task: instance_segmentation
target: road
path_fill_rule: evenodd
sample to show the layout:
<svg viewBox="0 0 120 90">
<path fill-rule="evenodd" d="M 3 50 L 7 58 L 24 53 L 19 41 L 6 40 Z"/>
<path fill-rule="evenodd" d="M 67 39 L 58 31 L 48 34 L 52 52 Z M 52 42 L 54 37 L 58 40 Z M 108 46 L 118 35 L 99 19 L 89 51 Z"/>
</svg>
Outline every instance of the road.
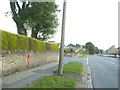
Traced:
<svg viewBox="0 0 120 90">
<path fill-rule="evenodd" d="M 97 56 L 89 55 L 88 58 L 84 58 L 70 57 L 72 58 L 68 57 L 66 57 L 65 56 L 64 61 L 67 61 L 64 63 L 67 63 L 69 61 L 76 61 L 81 62 L 85 64 L 88 64 L 91 70 L 92 76 L 92 80 L 94 88 L 118 88 L 118 58 L 107 57 Z"/>
<path fill-rule="evenodd" d="M 88 56 L 88 65 L 90 66 L 92 74 L 92 79 L 94 87 L 95 88 L 118 88 L 118 58 L 107 57 L 95 56 Z"/>
<path fill-rule="evenodd" d="M 84 64 L 88 64 L 90 66 L 92 74 L 92 79 L 94 88 L 118 88 L 118 59 L 116 58 L 107 57 L 95 56 L 88 56 L 88 58 L 69 57 L 64 57 L 64 61 L 63 63 L 65 64 L 71 61 L 75 61 L 82 62 Z M 51 75 L 53 70 L 56 70 L 54 69 L 58 68 L 58 62 L 53 62 L 55 63 L 52 63 L 41 66 L 31 69 L 20 72 L 16 74 L 15 74 L 5 77 L 2 78 L 3 86 L 3 88 L 21 88 L 25 86 L 27 84 L 29 84 L 33 82 L 33 81 L 38 79 L 42 77 L 47 75 Z"/>
</svg>

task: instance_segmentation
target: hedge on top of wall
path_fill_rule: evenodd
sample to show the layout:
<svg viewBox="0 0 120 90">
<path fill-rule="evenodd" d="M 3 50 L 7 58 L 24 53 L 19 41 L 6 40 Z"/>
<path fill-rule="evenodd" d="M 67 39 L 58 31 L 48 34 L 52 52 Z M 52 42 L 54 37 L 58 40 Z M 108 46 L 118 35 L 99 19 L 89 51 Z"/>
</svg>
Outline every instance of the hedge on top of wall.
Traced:
<svg viewBox="0 0 120 90">
<path fill-rule="evenodd" d="M 58 44 L 56 43 L 49 42 L 45 42 L 32 38 L 17 34 L 14 34 L 6 31 L 0 30 L 1 33 L 2 31 L 2 49 L 13 50 L 21 50 L 19 49 L 24 50 L 31 50 L 44 51 L 48 50 L 53 51 L 58 51 Z"/>
</svg>

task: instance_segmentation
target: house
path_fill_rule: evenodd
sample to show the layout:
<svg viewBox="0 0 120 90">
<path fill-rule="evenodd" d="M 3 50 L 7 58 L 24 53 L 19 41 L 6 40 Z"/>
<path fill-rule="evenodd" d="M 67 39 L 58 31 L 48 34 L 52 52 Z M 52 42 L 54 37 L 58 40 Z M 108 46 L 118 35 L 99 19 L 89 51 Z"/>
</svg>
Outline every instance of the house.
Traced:
<svg viewBox="0 0 120 90">
<path fill-rule="evenodd" d="M 82 52 L 85 52 L 86 50 L 84 46 L 82 45 L 74 51 L 77 53 L 82 54 Z"/>
<path fill-rule="evenodd" d="M 107 51 L 106 49 L 106 53 L 109 54 L 113 54 L 117 53 L 117 48 L 115 48 L 115 45 L 112 45 Z"/>
<path fill-rule="evenodd" d="M 108 54 L 108 50 L 104 50 L 106 51 L 101 51 L 101 54 Z"/>
</svg>

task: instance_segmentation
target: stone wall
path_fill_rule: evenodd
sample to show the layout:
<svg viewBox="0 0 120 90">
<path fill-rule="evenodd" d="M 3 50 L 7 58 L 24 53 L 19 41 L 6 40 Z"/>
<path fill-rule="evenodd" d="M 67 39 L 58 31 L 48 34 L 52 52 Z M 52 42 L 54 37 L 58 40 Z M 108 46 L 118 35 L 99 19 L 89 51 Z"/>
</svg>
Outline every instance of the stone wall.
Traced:
<svg viewBox="0 0 120 90">
<path fill-rule="evenodd" d="M 27 69 L 37 66 L 38 66 L 51 62 L 58 61 L 59 57 L 59 52 L 57 51 L 34 51 L 18 50 L 10 50 L 12 51 L 8 50 L 2 50 L 2 76 L 4 76 L 17 72 Z M 28 53 L 30 56 L 30 63 L 27 63 Z"/>
</svg>

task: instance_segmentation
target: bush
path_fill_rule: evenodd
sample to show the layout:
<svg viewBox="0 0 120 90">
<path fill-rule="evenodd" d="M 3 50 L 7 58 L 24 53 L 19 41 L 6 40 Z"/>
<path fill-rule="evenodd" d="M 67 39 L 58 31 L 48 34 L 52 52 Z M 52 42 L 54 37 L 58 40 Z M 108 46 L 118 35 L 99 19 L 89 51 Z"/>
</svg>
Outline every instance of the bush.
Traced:
<svg viewBox="0 0 120 90">
<path fill-rule="evenodd" d="M 74 48 L 72 47 L 70 47 L 70 51 L 73 52 L 74 52 Z"/>
<path fill-rule="evenodd" d="M 50 46 L 50 50 L 53 51 L 58 51 L 59 50 L 58 45 L 59 44 L 55 43 L 49 42 Z"/>
<path fill-rule="evenodd" d="M 16 35 L 17 39 L 16 42 L 17 40 L 17 48 L 15 48 L 19 50 L 20 49 L 29 50 L 29 37 L 24 36 L 20 35 Z M 12 39 L 11 38 L 11 40 L 12 40 Z"/>
<path fill-rule="evenodd" d="M 44 51 L 49 50 L 54 51 L 58 51 L 58 44 L 56 43 L 46 42 L 49 44 L 50 48 L 51 49 L 47 49 L 46 46 L 45 42 L 32 38 L 17 34 L 14 34 L 6 31 L 0 30 L 1 33 L 2 31 L 2 49 L 13 50 L 21 50 L 19 49 L 24 50 L 33 50 Z"/>
<path fill-rule="evenodd" d="M 67 47 L 69 48 L 65 48 L 65 52 L 70 53 L 74 52 L 74 48 L 72 47 Z"/>
<path fill-rule="evenodd" d="M 34 50 L 45 51 L 46 49 L 46 47 L 45 42 L 35 39 L 34 40 L 35 44 L 34 42 L 32 50 L 33 49 Z"/>
</svg>

